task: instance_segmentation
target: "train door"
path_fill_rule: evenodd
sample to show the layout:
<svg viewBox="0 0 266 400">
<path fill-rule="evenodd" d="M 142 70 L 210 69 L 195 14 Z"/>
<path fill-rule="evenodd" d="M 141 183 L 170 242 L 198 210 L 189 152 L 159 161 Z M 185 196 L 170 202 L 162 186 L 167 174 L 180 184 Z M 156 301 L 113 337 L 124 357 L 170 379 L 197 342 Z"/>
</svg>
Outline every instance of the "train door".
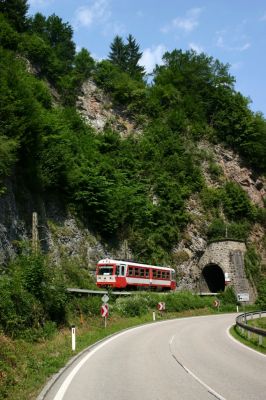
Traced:
<svg viewBox="0 0 266 400">
<path fill-rule="evenodd" d="M 116 269 L 116 276 L 123 276 L 124 278 L 126 270 L 126 265 L 124 264 L 117 264 Z"/>
<path fill-rule="evenodd" d="M 117 279 L 116 277 L 117 283 L 117 287 L 124 288 L 122 287 L 126 287 L 126 264 L 120 263 L 122 264 L 117 264 L 116 269 L 116 273 Z"/>
</svg>

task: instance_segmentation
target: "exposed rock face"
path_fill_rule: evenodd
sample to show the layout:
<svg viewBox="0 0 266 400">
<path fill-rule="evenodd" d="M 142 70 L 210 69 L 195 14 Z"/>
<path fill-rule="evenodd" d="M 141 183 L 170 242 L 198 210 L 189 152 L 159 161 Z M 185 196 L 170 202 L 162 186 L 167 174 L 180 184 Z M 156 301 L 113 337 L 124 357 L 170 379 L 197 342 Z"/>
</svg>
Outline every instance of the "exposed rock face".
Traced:
<svg viewBox="0 0 266 400">
<path fill-rule="evenodd" d="M 118 258 L 132 258 L 131 252 L 128 248 L 126 240 L 121 244 L 119 249 L 109 249 L 102 243 L 85 227 L 59 204 L 58 199 L 40 199 L 24 187 L 18 186 L 15 178 L 4 183 L 7 189 L 5 194 L 0 196 L 0 265 L 5 264 L 17 251 L 17 242 L 31 240 L 31 224 L 33 211 L 38 212 L 39 220 L 39 232 L 42 248 L 49 252 L 54 263 L 58 264 L 62 258 L 68 258 L 85 267 L 94 268 L 98 260 L 105 257 Z M 198 280 L 200 272 L 199 265 L 200 260 L 207 248 L 207 243 L 205 234 L 208 223 L 197 194 L 193 194 L 187 203 L 187 209 L 193 220 L 187 227 L 182 239 L 173 250 L 173 256 L 179 279 L 178 290 L 187 289 L 197 291 Z M 219 145 L 212 146 L 206 142 L 201 142 L 198 146 L 201 150 L 211 153 L 213 159 L 222 171 L 222 182 L 214 180 L 208 170 L 208 162 L 203 160 L 202 167 L 206 183 L 210 187 L 217 187 L 226 180 L 234 180 L 247 192 L 252 202 L 260 207 L 264 207 L 266 188 L 266 179 L 262 177 L 255 177 L 250 170 L 242 166 L 240 158 L 234 152 Z M 100 132 L 108 126 L 120 132 L 122 137 L 132 134 L 139 134 L 136 124 L 121 110 L 115 108 L 110 100 L 92 81 L 89 80 L 83 84 L 81 92 L 77 102 L 77 108 L 87 123 Z M 257 224 L 253 228 L 249 241 L 255 244 L 266 265 L 265 229 Z M 152 198 L 153 204 L 157 204 L 158 200 L 154 194 Z M 54 102 L 58 101 L 56 91 L 53 95 Z M 30 72 L 37 74 L 39 72 L 34 70 Z"/>
<path fill-rule="evenodd" d="M 173 256 L 178 275 L 180 280 L 178 286 L 179 290 L 187 289 L 197 291 L 198 283 L 198 278 L 201 272 L 199 266 L 201 257 L 206 251 L 208 247 L 205 234 L 208 224 L 204 210 L 202 209 L 200 200 L 196 194 L 189 199 L 186 208 L 192 219 L 192 223 L 188 225 L 182 239 L 173 251 Z M 213 179 L 208 169 L 209 164 L 206 160 L 202 162 L 202 169 L 207 186 L 212 187 L 220 187 L 226 180 L 237 182 L 247 193 L 252 203 L 260 207 L 264 207 L 266 183 L 265 177 L 254 177 L 249 169 L 241 166 L 241 161 L 238 155 L 220 145 L 211 146 L 208 142 L 201 142 L 198 147 L 209 155 L 207 156 L 212 159 L 221 171 L 221 180 Z M 262 263 L 266 264 L 265 232 L 265 228 L 258 224 L 254 226 L 248 241 L 250 244 L 254 244 L 262 258 Z M 255 295 L 251 284 L 250 290 L 254 299 Z M 224 272 L 228 272 L 225 267 Z"/>
<path fill-rule="evenodd" d="M 111 101 L 105 93 L 97 87 L 93 81 L 89 80 L 83 83 L 80 94 L 77 101 L 77 108 L 87 123 L 89 124 L 98 131 L 103 131 L 105 127 L 109 125 L 113 129 L 119 132 L 122 136 L 126 136 L 132 133 L 137 133 L 137 127 L 133 120 L 126 116 L 124 111 L 114 107 Z"/>
<path fill-rule="evenodd" d="M 119 248 L 111 248 L 104 244 L 66 209 L 56 196 L 46 196 L 46 198 L 40 198 L 32 193 L 24 186 L 20 183 L 19 187 L 15 179 L 6 181 L 6 190 L 5 194 L 0 196 L 0 266 L 6 265 L 10 259 L 17 254 L 21 243 L 25 242 L 31 243 L 32 233 L 32 213 L 35 211 L 38 215 L 38 233 L 42 250 L 49 253 L 50 258 L 55 266 L 64 260 L 75 262 L 78 266 L 94 270 L 98 261 L 104 258 L 132 258 L 132 255 L 127 245 L 127 241 L 122 242 Z"/>
<path fill-rule="evenodd" d="M 40 199 L 30 192 L 21 184 L 18 189 L 16 180 L 6 182 L 6 193 L 0 197 L 0 265 L 5 265 L 9 259 L 16 255 L 19 247 L 19 243 L 31 241 L 32 229 L 32 214 L 35 210 L 38 214 L 38 230 L 41 248 L 45 251 L 48 251 L 53 262 L 57 264 L 63 259 L 71 259 L 81 266 L 94 269 L 98 260 L 109 255 L 107 251 L 101 243 L 69 213 L 65 209 L 58 199 L 52 198 Z"/>
<path fill-rule="evenodd" d="M 225 148 L 221 145 L 215 145 L 211 147 L 209 143 L 202 142 L 198 145 L 202 149 L 208 150 L 212 149 L 215 160 L 221 168 L 224 176 L 228 180 L 237 182 L 249 196 L 252 202 L 260 207 L 264 207 L 264 202 L 266 199 L 266 181 L 265 177 L 255 177 L 252 172 L 252 171 L 245 167 L 241 166 L 242 162 L 239 156 L 231 150 Z M 213 183 L 209 177 L 205 175 L 208 183 L 213 186 Z"/>
<path fill-rule="evenodd" d="M 5 183 L 6 190 L 5 194 L 0 196 L 0 265 L 5 263 L 16 254 L 17 242 L 26 240 L 28 236 L 27 222 L 22 218 L 23 208 L 27 207 L 27 203 L 24 203 L 22 207 L 20 207 L 19 202 L 16 200 L 13 188 L 16 184 L 16 182 L 7 180 Z M 20 192 L 21 196 L 23 197 L 23 191 Z"/>
</svg>

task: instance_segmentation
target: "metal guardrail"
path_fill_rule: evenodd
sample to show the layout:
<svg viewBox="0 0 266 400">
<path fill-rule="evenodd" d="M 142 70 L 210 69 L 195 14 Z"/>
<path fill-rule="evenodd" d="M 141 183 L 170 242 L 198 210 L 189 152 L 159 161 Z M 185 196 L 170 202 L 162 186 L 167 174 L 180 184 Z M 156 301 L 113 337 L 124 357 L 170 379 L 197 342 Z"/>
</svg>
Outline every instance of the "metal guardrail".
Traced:
<svg viewBox="0 0 266 400">
<path fill-rule="evenodd" d="M 250 339 L 252 333 L 258 335 L 258 339 L 259 345 L 263 345 L 262 344 L 263 337 L 266 337 L 266 330 L 261 328 L 252 326 L 247 324 L 248 319 L 252 319 L 261 318 L 263 315 L 266 316 L 266 311 L 260 311 L 256 312 L 252 312 L 241 314 L 236 317 L 236 325 L 240 327 L 242 331 L 243 334 L 246 330 L 248 334 L 248 339 Z"/>
<path fill-rule="evenodd" d="M 93 290 L 74 288 L 66 288 L 67 292 L 74 293 L 84 294 L 91 295 L 102 295 L 110 293 L 106 290 Z M 131 295 L 132 293 L 133 292 L 119 291 L 112 291 L 112 295 Z"/>
</svg>

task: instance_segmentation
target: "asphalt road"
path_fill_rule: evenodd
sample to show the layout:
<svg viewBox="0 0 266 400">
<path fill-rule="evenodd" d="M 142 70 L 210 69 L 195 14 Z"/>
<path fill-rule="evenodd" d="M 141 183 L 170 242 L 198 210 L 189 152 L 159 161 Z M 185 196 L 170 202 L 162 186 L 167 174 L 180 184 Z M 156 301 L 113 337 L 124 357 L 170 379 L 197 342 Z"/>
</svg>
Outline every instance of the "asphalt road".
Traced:
<svg viewBox="0 0 266 400">
<path fill-rule="evenodd" d="M 266 357 L 241 345 L 230 337 L 227 332 L 227 328 L 235 323 L 235 315 L 227 315 L 187 318 L 155 323 L 124 332 L 100 344 L 80 358 L 68 369 L 60 377 L 46 396 L 45 400 L 195 400 L 219 399 L 224 400 L 266 400 Z"/>
</svg>

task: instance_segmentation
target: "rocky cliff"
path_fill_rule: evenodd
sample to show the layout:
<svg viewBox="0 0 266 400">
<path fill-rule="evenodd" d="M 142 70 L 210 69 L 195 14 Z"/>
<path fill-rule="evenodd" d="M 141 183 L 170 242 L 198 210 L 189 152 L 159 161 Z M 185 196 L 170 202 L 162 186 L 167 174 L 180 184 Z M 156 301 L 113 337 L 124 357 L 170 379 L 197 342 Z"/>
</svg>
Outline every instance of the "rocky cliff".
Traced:
<svg viewBox="0 0 266 400">
<path fill-rule="evenodd" d="M 32 212 L 37 211 L 39 218 L 39 224 L 38 228 L 41 246 L 45 251 L 49 252 L 55 264 L 59 263 L 63 256 L 75 260 L 79 265 L 93 269 L 98 259 L 109 256 L 122 258 L 126 257 L 131 258 L 131 251 L 127 247 L 127 242 L 121 243 L 118 249 L 111 248 L 102 242 L 98 238 L 61 204 L 59 199 L 48 195 L 44 198 L 29 191 L 24 183 L 14 177 L 5 182 L 6 192 L 0 196 L 0 262 L 3 266 L 18 250 L 19 241 L 31 241 L 32 227 Z M 200 152 L 204 152 L 209 156 L 204 158 L 201 165 L 207 186 L 216 187 L 226 180 L 232 180 L 238 183 L 247 193 L 253 203 L 260 207 L 264 207 L 265 202 L 266 184 L 265 178 L 258 176 L 242 164 L 241 160 L 234 152 L 219 145 L 212 146 L 207 142 L 202 141 L 198 147 Z M 199 261 L 207 247 L 207 242 L 204 234 L 207 222 L 198 195 L 194 194 L 187 203 L 187 210 L 192 217 L 192 221 L 187 227 L 180 241 L 173 250 L 173 257 L 180 281 L 179 289 L 196 289 L 199 269 Z M 87 81 L 83 86 L 77 102 L 77 108 L 87 123 L 100 132 L 108 125 L 120 132 L 122 136 L 141 133 L 135 122 L 121 110 L 113 106 L 111 100 L 91 81 Z M 255 244 L 265 263 L 266 257 L 265 234 L 265 228 L 257 224 L 253 228 L 249 241 Z M 210 158 L 219 169 L 219 180 L 213 178 L 209 170 L 209 162 Z"/>
</svg>

